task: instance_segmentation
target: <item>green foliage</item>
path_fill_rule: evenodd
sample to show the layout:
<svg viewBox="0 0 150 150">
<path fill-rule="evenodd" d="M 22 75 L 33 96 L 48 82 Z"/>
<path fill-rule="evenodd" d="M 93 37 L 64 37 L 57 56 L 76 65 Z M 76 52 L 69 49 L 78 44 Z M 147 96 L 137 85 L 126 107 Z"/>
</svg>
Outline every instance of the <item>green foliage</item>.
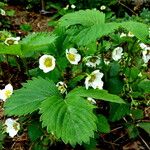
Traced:
<svg viewBox="0 0 150 150">
<path fill-rule="evenodd" d="M 9 115 L 9 116 L 13 115 L 17 115 L 19 116 L 34 112 L 36 110 L 38 110 L 40 105 L 42 101 L 48 97 L 52 96 L 53 95 L 57 95 L 58 93 L 58 91 L 55 85 L 52 81 L 46 80 L 40 77 L 36 78 L 31 79 L 33 80 L 28 80 L 28 82 L 23 84 L 23 88 L 20 89 L 15 91 L 13 96 L 5 103 L 5 114 Z"/>
<path fill-rule="evenodd" d="M 125 22 L 121 23 L 122 27 L 126 29 L 132 33 L 140 40 L 146 43 L 149 42 L 147 40 L 149 35 L 148 28 L 149 27 L 145 24 L 133 21 L 127 21 L 129 22 Z"/>
<path fill-rule="evenodd" d="M 63 26 L 68 27 L 72 25 L 76 25 L 78 24 L 83 26 L 88 27 L 98 24 L 103 24 L 105 21 L 105 14 L 96 10 L 82 10 L 72 13 L 67 14 L 62 17 L 59 21 L 60 25 Z"/>
<path fill-rule="evenodd" d="M 77 87 L 79 88 L 76 88 L 70 92 L 67 96 L 68 97 L 78 96 L 83 97 L 90 97 L 98 100 L 102 100 L 115 103 L 125 103 L 120 97 L 116 95 L 110 94 L 106 91 L 105 90 L 91 89 L 86 90 L 86 89 L 82 87 Z"/>
<path fill-rule="evenodd" d="M 35 121 L 34 122 L 30 122 L 32 123 L 28 126 L 28 134 L 31 141 L 34 142 L 40 138 L 43 134 L 42 130 L 41 129 L 41 125 L 40 127 L 39 122 Z"/>
<path fill-rule="evenodd" d="M 126 104 L 116 104 L 112 103 L 110 107 L 110 113 L 109 120 L 113 122 L 117 121 L 124 117 L 126 115 L 130 113 L 130 110 L 128 105 Z"/>
<path fill-rule="evenodd" d="M 48 132 L 49 132 L 57 136 L 57 138 L 61 138 L 65 143 L 70 143 L 71 145 L 75 145 L 76 143 L 81 144 L 82 144 L 82 142 L 88 143 L 87 142 L 91 139 L 89 138 L 94 136 L 94 132 L 96 129 L 96 122 L 95 124 L 96 119 L 95 115 L 92 113 L 93 107 L 94 106 L 89 105 L 89 103 L 82 98 L 78 96 L 74 97 L 68 97 L 64 100 L 61 98 L 57 96 L 53 96 L 49 98 L 47 98 L 44 102 L 43 101 L 41 106 L 40 113 L 42 113 L 41 118 L 43 127 L 47 127 Z"/>
<path fill-rule="evenodd" d="M 100 114 L 97 116 L 98 120 L 97 127 L 99 132 L 104 133 L 109 133 L 110 131 L 110 126 L 106 117 Z"/>
<path fill-rule="evenodd" d="M 146 94 L 147 92 L 147 94 L 150 93 L 150 81 L 148 80 L 144 80 L 142 81 L 138 84 L 139 90 L 140 90 Z"/>
<path fill-rule="evenodd" d="M 41 51 L 45 51 L 49 50 L 52 44 L 54 44 L 55 40 L 56 40 L 57 36 L 50 33 L 44 32 L 40 32 L 42 33 L 33 33 L 25 37 L 21 42 L 21 49 L 24 54 L 24 56 L 31 56 L 34 52 Z"/>
<path fill-rule="evenodd" d="M 14 45 L 12 45 L 8 46 L 2 43 L 0 43 L 0 54 L 8 54 L 22 56 L 21 45 L 20 44 Z"/>
<path fill-rule="evenodd" d="M 127 130 L 130 138 L 136 138 L 139 134 L 139 132 L 137 128 L 134 124 L 130 124 L 132 125 L 128 125 Z"/>
<path fill-rule="evenodd" d="M 142 123 L 138 123 L 138 126 L 143 129 L 149 134 L 150 134 L 150 122 L 140 122 Z"/>
<path fill-rule="evenodd" d="M 144 115 L 143 110 L 139 109 L 133 109 L 131 110 L 132 118 L 136 120 L 139 119 L 143 119 Z"/>
</svg>

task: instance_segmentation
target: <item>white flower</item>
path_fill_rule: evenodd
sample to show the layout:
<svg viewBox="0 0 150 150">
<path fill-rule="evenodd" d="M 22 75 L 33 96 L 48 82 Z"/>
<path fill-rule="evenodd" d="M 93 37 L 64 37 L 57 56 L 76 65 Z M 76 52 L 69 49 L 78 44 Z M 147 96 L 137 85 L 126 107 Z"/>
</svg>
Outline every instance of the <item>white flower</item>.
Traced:
<svg viewBox="0 0 150 150">
<path fill-rule="evenodd" d="M 73 3 L 71 6 L 72 9 L 75 9 L 76 7 Z"/>
<path fill-rule="evenodd" d="M 67 93 L 67 89 L 66 91 L 67 87 L 67 85 L 65 84 L 66 83 L 61 81 L 57 83 L 56 86 L 57 86 L 59 91 L 60 91 L 61 94 Z"/>
<path fill-rule="evenodd" d="M 142 58 L 144 62 L 144 63 L 148 63 L 150 59 L 150 50 L 143 50 L 142 53 L 143 54 Z"/>
<path fill-rule="evenodd" d="M 100 10 L 105 10 L 106 8 L 106 6 L 102 5 L 100 8 Z"/>
<path fill-rule="evenodd" d="M 70 5 L 66 5 L 66 8 L 65 6 L 64 10 L 68 10 L 69 6 Z"/>
<path fill-rule="evenodd" d="M 142 54 L 143 55 L 142 58 L 144 62 L 144 63 L 148 63 L 148 62 L 150 59 L 150 46 L 145 45 L 147 44 L 141 43 L 138 45 L 142 48 L 140 49 L 143 49 Z"/>
<path fill-rule="evenodd" d="M 0 14 L 3 16 L 7 15 L 6 14 L 5 10 L 1 9 L 0 10 Z"/>
<path fill-rule="evenodd" d="M 44 55 L 40 57 L 39 62 L 39 67 L 42 71 L 43 70 L 44 73 L 46 73 L 53 70 L 55 67 L 55 58 L 53 56 L 49 55 Z"/>
<path fill-rule="evenodd" d="M 128 36 L 124 33 L 121 33 L 120 38 Z"/>
<path fill-rule="evenodd" d="M 14 37 L 11 37 L 7 38 L 4 42 L 5 44 L 9 46 L 9 45 L 18 44 L 18 42 L 20 39 L 20 37 L 15 37 L 17 38 Z"/>
<path fill-rule="evenodd" d="M 100 58 L 97 56 L 89 56 L 87 57 L 86 58 L 86 62 L 87 60 L 86 65 L 89 67 L 97 67 L 95 66 L 100 64 Z"/>
<path fill-rule="evenodd" d="M 6 85 L 4 89 L 0 90 L 0 99 L 4 101 L 9 98 L 12 94 L 13 92 L 13 88 L 11 84 L 7 84 L 9 85 Z"/>
<path fill-rule="evenodd" d="M 118 47 L 114 49 L 112 53 L 112 56 L 113 60 L 118 61 L 120 58 L 121 60 L 121 58 L 123 54 L 122 51 L 123 53 L 123 48 L 122 47 Z"/>
<path fill-rule="evenodd" d="M 103 72 L 102 74 L 99 70 L 97 70 L 93 71 L 89 76 L 88 74 L 88 78 L 87 76 L 85 80 L 85 86 L 87 90 L 89 87 L 93 87 L 94 89 L 98 88 L 99 89 L 103 89 L 103 81 L 101 80 L 103 76 Z"/>
<path fill-rule="evenodd" d="M 109 65 L 110 63 L 110 61 L 104 58 L 104 61 L 105 65 Z"/>
<path fill-rule="evenodd" d="M 145 45 L 147 44 L 142 43 L 138 44 L 140 45 L 141 49 L 146 50 L 150 50 L 150 46 Z"/>
<path fill-rule="evenodd" d="M 12 138 L 17 134 L 20 129 L 20 125 L 17 121 L 16 123 L 16 120 L 9 118 L 8 119 L 7 118 L 5 122 L 6 128 L 6 133 L 8 133 L 11 138 L 12 136 Z"/>
<path fill-rule="evenodd" d="M 89 97 L 86 99 L 92 104 L 96 104 L 96 102 L 93 98 Z"/>
<path fill-rule="evenodd" d="M 120 38 L 125 37 L 134 37 L 134 33 L 133 35 L 132 32 L 128 32 L 128 34 L 124 33 L 121 33 Z"/>
<path fill-rule="evenodd" d="M 70 50 L 66 49 L 66 56 L 70 63 L 73 64 L 78 64 L 81 59 L 81 55 L 79 54 L 78 53 L 76 49 L 74 48 L 73 48 L 68 49 Z"/>
<path fill-rule="evenodd" d="M 134 34 L 132 32 L 128 32 L 128 37 L 134 37 Z"/>
</svg>

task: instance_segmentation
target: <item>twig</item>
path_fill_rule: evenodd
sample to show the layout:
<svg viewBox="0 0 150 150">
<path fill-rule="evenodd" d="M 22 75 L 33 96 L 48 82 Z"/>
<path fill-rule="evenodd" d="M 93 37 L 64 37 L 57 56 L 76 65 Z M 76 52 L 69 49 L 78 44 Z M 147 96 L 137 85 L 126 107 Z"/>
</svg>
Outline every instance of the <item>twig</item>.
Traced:
<svg viewBox="0 0 150 150">
<path fill-rule="evenodd" d="M 149 150 L 150 150 L 150 148 L 144 139 L 139 135 L 140 138 L 145 145 L 148 149 Z"/>
<path fill-rule="evenodd" d="M 123 128 L 123 126 L 119 126 L 121 127 L 118 127 L 114 129 L 113 129 L 109 132 L 113 132 L 122 128 Z"/>
<path fill-rule="evenodd" d="M 134 14 L 137 15 L 133 10 L 128 7 L 119 0 L 119 2 L 118 0 L 119 4 L 126 8 Z"/>
</svg>

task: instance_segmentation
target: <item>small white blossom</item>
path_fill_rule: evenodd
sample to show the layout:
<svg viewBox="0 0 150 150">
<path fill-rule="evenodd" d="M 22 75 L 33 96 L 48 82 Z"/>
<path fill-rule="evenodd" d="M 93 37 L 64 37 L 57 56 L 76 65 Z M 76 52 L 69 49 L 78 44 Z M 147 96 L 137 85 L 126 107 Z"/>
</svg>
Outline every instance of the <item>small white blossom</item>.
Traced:
<svg viewBox="0 0 150 150">
<path fill-rule="evenodd" d="M 112 56 L 113 60 L 118 61 L 120 58 L 121 60 L 121 58 L 123 54 L 122 51 L 123 53 L 123 48 L 122 47 L 118 47 L 114 49 L 112 53 Z"/>
<path fill-rule="evenodd" d="M 107 65 L 111 64 L 110 63 L 110 61 L 106 59 L 104 59 L 104 63 Z"/>
<path fill-rule="evenodd" d="M 5 10 L 1 9 L 0 10 L 0 14 L 3 16 L 7 15 L 6 14 Z"/>
<path fill-rule="evenodd" d="M 5 122 L 6 128 L 6 133 L 8 133 L 11 138 L 12 136 L 12 138 L 17 134 L 20 129 L 20 125 L 17 121 L 16 123 L 16 120 L 9 118 L 8 119 L 7 118 Z"/>
<path fill-rule="evenodd" d="M 79 53 L 78 55 L 77 49 L 73 48 L 68 49 L 70 50 L 66 49 L 66 56 L 70 63 L 73 64 L 78 64 L 81 59 L 81 55 Z"/>
<path fill-rule="evenodd" d="M 49 55 L 44 55 L 40 57 L 39 62 L 39 67 L 42 71 L 43 70 L 44 73 L 46 73 L 53 70 L 55 67 L 55 58 L 53 56 Z"/>
<path fill-rule="evenodd" d="M 69 6 L 70 5 L 66 5 L 66 8 L 65 6 L 64 10 L 68 10 Z"/>
<path fill-rule="evenodd" d="M 134 34 L 132 32 L 128 32 L 128 35 L 126 36 L 130 37 L 134 37 Z"/>
<path fill-rule="evenodd" d="M 148 63 L 148 62 L 150 59 L 150 46 L 145 45 L 147 44 L 141 43 L 138 45 L 142 48 L 140 49 L 143 49 L 142 54 L 142 58 L 144 62 L 144 63 Z"/>
<path fill-rule="evenodd" d="M 66 83 L 61 81 L 57 83 L 56 86 L 57 86 L 59 91 L 60 91 L 61 94 L 67 93 L 67 85 L 65 84 Z"/>
<path fill-rule="evenodd" d="M 100 10 L 105 10 L 106 8 L 106 6 L 102 5 L 100 8 Z"/>
<path fill-rule="evenodd" d="M 128 36 L 124 33 L 121 33 L 120 38 Z"/>
<path fill-rule="evenodd" d="M 128 32 L 128 34 L 124 33 L 121 33 L 120 38 L 125 37 L 134 37 L 134 34 L 132 32 Z"/>
<path fill-rule="evenodd" d="M 71 6 L 72 9 L 75 9 L 76 7 L 73 3 Z"/>
<path fill-rule="evenodd" d="M 143 50 L 142 53 L 143 54 L 142 58 L 144 62 L 144 63 L 148 63 L 150 59 L 150 50 Z"/>
<path fill-rule="evenodd" d="M 100 64 L 100 58 L 97 56 L 90 56 L 86 57 L 86 62 L 87 60 L 86 65 L 89 67 L 93 67 L 94 68 L 98 65 Z"/>
<path fill-rule="evenodd" d="M 140 72 L 138 75 L 138 77 L 142 77 L 142 73 Z"/>
<path fill-rule="evenodd" d="M 86 99 L 92 104 L 96 104 L 96 102 L 93 98 L 89 97 Z"/>
<path fill-rule="evenodd" d="M 89 76 L 88 74 L 88 78 L 87 76 L 85 80 L 85 86 L 87 90 L 90 86 L 91 87 L 95 89 L 98 88 L 99 89 L 103 89 L 103 81 L 101 80 L 103 76 L 103 72 L 102 74 L 99 70 L 97 70 L 93 71 Z"/>
<path fill-rule="evenodd" d="M 7 38 L 4 42 L 5 44 L 9 46 L 9 45 L 18 44 L 18 42 L 20 39 L 20 37 L 15 37 L 17 38 L 14 37 L 11 37 Z"/>
<path fill-rule="evenodd" d="M 12 94 L 13 92 L 13 88 L 11 84 L 7 84 L 9 85 L 6 85 L 4 89 L 0 90 L 0 99 L 4 101 L 9 98 Z"/>
</svg>

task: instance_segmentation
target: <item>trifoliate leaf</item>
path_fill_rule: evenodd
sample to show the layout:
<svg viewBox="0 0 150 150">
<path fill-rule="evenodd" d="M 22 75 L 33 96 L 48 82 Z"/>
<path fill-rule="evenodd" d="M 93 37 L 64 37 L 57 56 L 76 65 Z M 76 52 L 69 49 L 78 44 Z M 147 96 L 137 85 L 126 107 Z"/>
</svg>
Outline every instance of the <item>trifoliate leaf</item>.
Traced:
<svg viewBox="0 0 150 150">
<path fill-rule="evenodd" d="M 96 118 L 92 111 L 93 111 L 93 106 L 87 102 L 87 101 L 82 98 L 78 96 L 74 97 L 68 97 L 64 100 L 61 98 L 57 96 L 53 96 L 46 99 L 46 100 L 42 102 L 40 111 L 41 115 L 41 119 L 43 127 L 47 127 L 48 132 L 54 134 L 57 138 L 61 138 L 64 143 L 69 143 L 72 145 L 78 144 L 82 144 L 82 141 L 86 143 L 90 141 L 90 137 L 94 137 L 94 132 L 96 129 Z"/>
<path fill-rule="evenodd" d="M 52 96 L 53 95 L 58 95 L 59 92 L 58 92 L 57 88 L 53 82 L 53 81 L 46 80 L 40 77 L 37 78 L 33 78 L 33 80 L 28 80 L 27 83 L 24 83 L 22 88 L 13 92 L 15 93 L 6 101 L 5 106 L 5 113 L 8 115 L 19 115 L 19 116 L 34 112 L 36 110 L 38 110 L 40 105 L 42 101 L 48 97 Z"/>
</svg>

